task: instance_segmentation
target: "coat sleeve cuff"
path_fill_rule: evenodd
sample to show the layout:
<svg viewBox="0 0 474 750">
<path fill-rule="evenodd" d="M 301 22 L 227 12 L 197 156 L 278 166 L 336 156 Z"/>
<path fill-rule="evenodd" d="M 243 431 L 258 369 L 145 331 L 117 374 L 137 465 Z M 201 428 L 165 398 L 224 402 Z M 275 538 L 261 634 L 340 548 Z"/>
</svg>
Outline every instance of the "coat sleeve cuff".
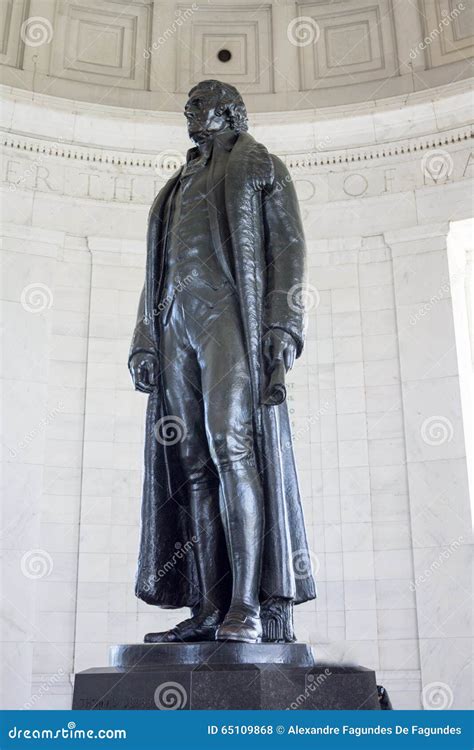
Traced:
<svg viewBox="0 0 474 750">
<path fill-rule="evenodd" d="M 135 348 L 132 350 L 130 350 L 128 360 L 128 365 L 130 368 L 130 364 L 133 357 L 137 354 L 142 353 L 149 354 L 155 357 L 156 357 L 156 353 L 155 351 L 151 349 L 139 348 Z"/>
<path fill-rule="evenodd" d="M 266 326 L 266 330 L 280 329 L 291 335 L 296 345 L 296 359 L 300 356 L 303 350 L 304 344 L 304 339 L 302 335 L 290 326 L 278 323 Z"/>
</svg>

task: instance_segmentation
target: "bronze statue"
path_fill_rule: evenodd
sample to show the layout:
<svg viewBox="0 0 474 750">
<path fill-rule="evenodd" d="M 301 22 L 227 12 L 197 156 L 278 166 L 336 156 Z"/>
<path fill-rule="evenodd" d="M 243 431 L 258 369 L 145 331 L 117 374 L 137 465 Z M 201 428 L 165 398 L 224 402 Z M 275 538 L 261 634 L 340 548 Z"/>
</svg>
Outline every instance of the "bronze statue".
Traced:
<svg viewBox="0 0 474 750">
<path fill-rule="evenodd" d="M 315 597 L 292 447 L 283 376 L 303 349 L 304 311 L 301 302 L 305 263 L 304 238 L 295 191 L 285 164 L 247 134 L 247 115 L 243 99 L 233 86 L 209 79 L 191 89 L 185 109 L 189 135 L 197 146 L 188 152 L 186 164 L 167 182 L 154 201 L 149 215 L 146 276 L 128 363 L 136 390 L 148 393 L 141 536 L 136 595 L 147 603 L 169 608 L 191 607 L 192 616 L 167 632 L 147 634 L 145 642 L 229 640 L 246 642 L 293 641 L 292 606 Z"/>
</svg>

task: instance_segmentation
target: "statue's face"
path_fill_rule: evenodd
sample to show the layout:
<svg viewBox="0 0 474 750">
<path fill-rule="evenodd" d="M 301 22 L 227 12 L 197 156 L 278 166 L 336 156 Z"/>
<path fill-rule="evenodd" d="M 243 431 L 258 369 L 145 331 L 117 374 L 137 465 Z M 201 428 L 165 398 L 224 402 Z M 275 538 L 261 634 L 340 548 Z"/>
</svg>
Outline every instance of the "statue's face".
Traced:
<svg viewBox="0 0 474 750">
<path fill-rule="evenodd" d="M 198 143 L 227 128 L 229 123 L 226 114 L 219 114 L 215 111 L 218 109 L 218 102 L 215 94 L 209 91 L 196 89 L 185 105 L 184 113 L 187 120 L 188 132 L 191 139 Z"/>
</svg>

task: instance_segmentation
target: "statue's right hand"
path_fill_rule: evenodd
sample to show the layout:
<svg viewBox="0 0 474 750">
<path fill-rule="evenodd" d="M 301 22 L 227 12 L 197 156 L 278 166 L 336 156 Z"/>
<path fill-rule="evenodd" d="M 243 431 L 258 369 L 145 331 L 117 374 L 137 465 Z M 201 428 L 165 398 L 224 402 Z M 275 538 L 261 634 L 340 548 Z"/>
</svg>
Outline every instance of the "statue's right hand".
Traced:
<svg viewBox="0 0 474 750">
<path fill-rule="evenodd" d="M 138 352 L 132 356 L 129 364 L 129 368 L 133 383 L 136 390 L 146 393 L 151 393 L 158 384 L 158 362 L 156 358 L 153 354 L 146 352 Z"/>
</svg>

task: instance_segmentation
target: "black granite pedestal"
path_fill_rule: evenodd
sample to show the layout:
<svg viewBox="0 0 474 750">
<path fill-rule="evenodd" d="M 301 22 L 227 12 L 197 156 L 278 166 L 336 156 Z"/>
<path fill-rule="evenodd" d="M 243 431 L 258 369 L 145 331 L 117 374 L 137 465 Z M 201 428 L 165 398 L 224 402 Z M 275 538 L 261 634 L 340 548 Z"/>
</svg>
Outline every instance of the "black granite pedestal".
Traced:
<svg viewBox="0 0 474 750">
<path fill-rule="evenodd" d="M 268 709 L 321 710 L 379 710 L 380 706 L 374 672 L 360 666 L 315 662 L 310 647 L 305 644 L 288 644 L 266 643 L 258 644 L 206 642 L 207 643 L 117 645 L 110 650 L 110 667 L 89 669 L 76 675 L 72 709 L 115 710 L 119 709 L 140 710 L 245 710 Z"/>
</svg>

